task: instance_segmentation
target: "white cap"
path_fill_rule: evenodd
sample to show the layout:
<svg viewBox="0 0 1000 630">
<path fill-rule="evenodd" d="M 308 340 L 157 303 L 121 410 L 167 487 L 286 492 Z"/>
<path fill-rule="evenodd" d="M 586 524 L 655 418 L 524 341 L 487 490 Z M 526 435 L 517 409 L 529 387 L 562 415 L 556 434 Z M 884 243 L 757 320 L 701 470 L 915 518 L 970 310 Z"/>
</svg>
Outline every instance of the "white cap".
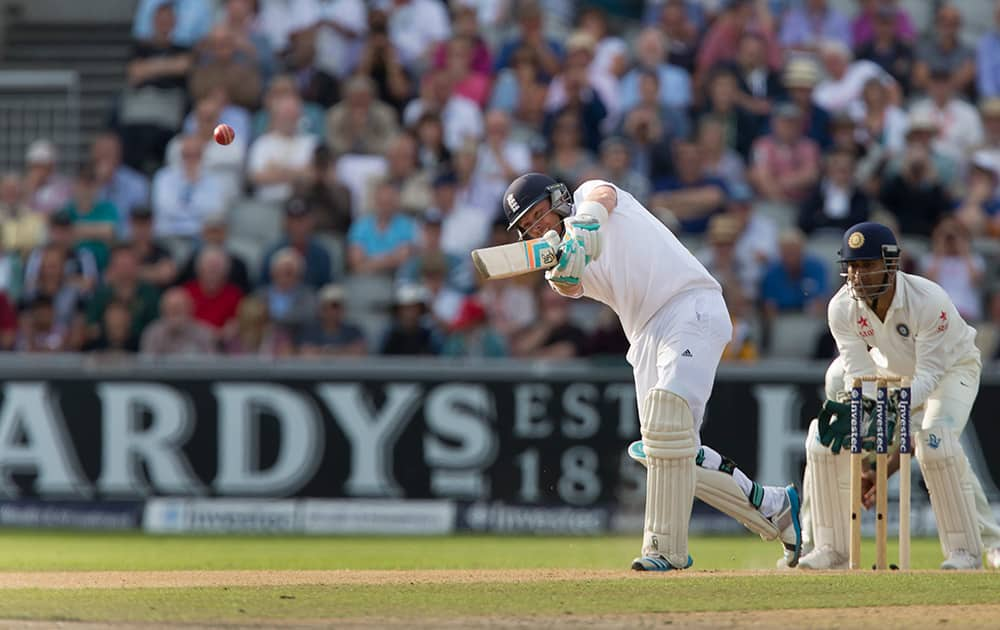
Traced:
<svg viewBox="0 0 1000 630">
<path fill-rule="evenodd" d="M 974 167 L 990 172 L 995 177 L 1000 178 L 1000 170 L 996 158 L 989 151 L 979 150 L 973 154 L 971 162 Z"/>
<path fill-rule="evenodd" d="M 405 284 L 398 287 L 396 291 L 396 305 L 403 305 L 422 304 L 426 303 L 428 297 L 426 288 L 421 285 L 409 284 Z"/>
<path fill-rule="evenodd" d="M 343 302 L 345 293 L 343 287 L 337 284 L 326 284 L 319 292 L 319 300 L 321 303 L 334 302 L 339 303 Z"/>
<path fill-rule="evenodd" d="M 51 163 L 56 162 L 56 148 L 52 142 L 46 139 L 38 139 L 31 143 L 26 152 L 26 161 L 28 164 Z"/>
</svg>

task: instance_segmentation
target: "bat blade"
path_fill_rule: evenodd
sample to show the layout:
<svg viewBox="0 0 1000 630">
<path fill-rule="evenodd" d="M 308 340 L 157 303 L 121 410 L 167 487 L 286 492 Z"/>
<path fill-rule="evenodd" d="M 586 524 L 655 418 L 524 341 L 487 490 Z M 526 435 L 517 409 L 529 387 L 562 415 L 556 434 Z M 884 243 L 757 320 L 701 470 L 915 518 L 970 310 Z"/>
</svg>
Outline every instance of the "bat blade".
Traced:
<svg viewBox="0 0 1000 630">
<path fill-rule="evenodd" d="M 505 245 L 477 249 L 471 252 L 474 265 L 482 277 L 488 279 L 499 279 L 512 277 L 549 268 L 556 265 L 558 261 L 557 251 L 549 242 L 542 238 L 536 238 Z"/>
</svg>

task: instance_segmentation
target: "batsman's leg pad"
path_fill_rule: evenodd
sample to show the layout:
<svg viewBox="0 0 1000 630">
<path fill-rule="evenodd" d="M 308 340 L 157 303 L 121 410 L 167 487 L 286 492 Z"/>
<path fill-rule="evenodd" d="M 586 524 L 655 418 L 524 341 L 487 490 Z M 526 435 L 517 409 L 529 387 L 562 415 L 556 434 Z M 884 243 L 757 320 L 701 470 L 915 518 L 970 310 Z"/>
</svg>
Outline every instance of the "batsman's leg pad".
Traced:
<svg viewBox="0 0 1000 630">
<path fill-rule="evenodd" d="M 778 537 L 779 533 L 777 527 L 749 502 L 746 495 L 730 473 L 697 467 L 695 497 L 741 523 L 751 531 L 770 541 Z"/>
<path fill-rule="evenodd" d="M 835 454 L 818 440 L 818 422 L 814 419 L 811 424 L 807 435 L 806 446 L 806 475 L 810 491 L 811 519 L 815 548 L 828 546 L 846 558 L 849 553 L 850 486 L 850 459 L 846 452 Z"/>
<path fill-rule="evenodd" d="M 963 551 L 979 558 L 983 552 L 970 466 L 956 435 L 949 427 L 938 427 L 915 432 L 916 454 L 925 481 L 928 487 L 932 507 L 935 515 L 942 549 L 946 558 L 955 552 Z"/>
<path fill-rule="evenodd" d="M 688 562 L 687 536 L 695 489 L 695 458 L 697 447 L 693 416 L 688 403 L 678 395 L 662 389 L 651 389 L 644 400 L 640 420 L 640 426 L 647 465 L 647 489 L 644 536 L 642 554 L 646 556 L 663 555 L 674 567 L 686 567 Z"/>
</svg>

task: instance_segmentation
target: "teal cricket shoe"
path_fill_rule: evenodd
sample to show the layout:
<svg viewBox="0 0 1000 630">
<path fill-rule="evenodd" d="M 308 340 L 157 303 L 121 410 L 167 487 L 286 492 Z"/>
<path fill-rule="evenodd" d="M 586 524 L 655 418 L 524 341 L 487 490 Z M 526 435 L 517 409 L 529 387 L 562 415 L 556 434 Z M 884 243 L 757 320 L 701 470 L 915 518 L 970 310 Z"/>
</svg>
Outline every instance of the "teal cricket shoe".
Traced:
<svg viewBox="0 0 1000 630">
<path fill-rule="evenodd" d="M 790 484 L 785 487 L 786 504 L 780 512 L 770 519 L 778 529 L 780 539 L 785 548 L 785 562 L 787 567 L 792 568 L 797 566 L 802 553 L 802 531 L 800 519 L 801 503 L 799 494 L 794 484 Z"/>
<path fill-rule="evenodd" d="M 644 450 L 643 442 L 641 440 L 632 442 L 628 447 L 627 452 L 630 457 L 644 466 L 646 466 L 646 456 Z"/>
<path fill-rule="evenodd" d="M 692 556 L 688 555 L 686 566 L 682 567 L 676 567 L 669 563 L 666 559 L 659 555 L 654 556 L 643 556 L 635 558 L 630 566 L 633 571 L 657 571 L 661 572 L 668 571 L 685 569 L 690 568 L 693 564 Z"/>
</svg>

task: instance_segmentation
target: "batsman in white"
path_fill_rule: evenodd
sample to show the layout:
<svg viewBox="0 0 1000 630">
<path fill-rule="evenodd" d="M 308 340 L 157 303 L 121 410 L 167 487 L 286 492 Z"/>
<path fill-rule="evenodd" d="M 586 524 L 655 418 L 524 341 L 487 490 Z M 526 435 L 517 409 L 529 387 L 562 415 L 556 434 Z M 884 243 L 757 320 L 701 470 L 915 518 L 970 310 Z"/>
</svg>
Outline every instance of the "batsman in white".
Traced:
<svg viewBox="0 0 1000 630">
<path fill-rule="evenodd" d="M 982 567 L 983 539 L 994 545 L 1000 540 L 1000 531 L 959 442 L 977 394 L 981 369 L 980 353 L 974 344 L 975 331 L 962 320 L 946 292 L 932 281 L 898 271 L 900 250 L 893 232 L 884 225 L 867 222 L 852 226 L 844 235 L 840 258 L 847 284 L 832 298 L 828 308 L 828 322 L 840 355 L 827 373 L 827 398 L 834 399 L 839 391 L 849 391 L 855 378 L 874 375 L 911 378 L 911 425 L 915 453 L 929 491 L 944 556 L 943 569 L 976 569 Z M 825 421 L 812 423 L 807 440 L 807 479 L 814 549 L 801 559 L 800 568 L 823 569 L 846 568 L 849 545 L 849 458 L 838 446 L 844 441 L 847 424 L 842 416 L 833 421 L 829 414 Z M 898 470 L 898 454 L 890 460 L 889 475 Z M 1000 551 L 990 550 L 990 563 L 995 562 Z M 865 502 L 870 504 L 873 496 L 869 490 Z"/>
<path fill-rule="evenodd" d="M 521 238 L 545 238 L 559 250 L 559 264 L 546 272 L 546 279 L 557 293 L 570 298 L 588 297 L 609 305 L 619 317 L 631 347 L 626 357 L 634 369 L 642 441 L 628 451 L 647 466 L 647 490 L 642 554 L 633 561 L 632 570 L 665 571 L 690 567 L 693 562 L 688 552 L 688 529 L 694 496 L 738 520 L 767 540 L 779 539 L 791 553 L 790 565 L 797 564 L 801 543 L 798 493 L 792 484 L 784 488 L 755 484 L 732 462 L 700 442 L 699 431 L 722 353 L 732 336 L 731 321 L 718 283 L 666 226 L 625 191 L 604 180 L 587 180 L 570 196 L 568 189 L 547 175 L 529 172 L 513 181 L 504 193 L 503 206 L 511 229 L 517 229 Z"/>
</svg>

